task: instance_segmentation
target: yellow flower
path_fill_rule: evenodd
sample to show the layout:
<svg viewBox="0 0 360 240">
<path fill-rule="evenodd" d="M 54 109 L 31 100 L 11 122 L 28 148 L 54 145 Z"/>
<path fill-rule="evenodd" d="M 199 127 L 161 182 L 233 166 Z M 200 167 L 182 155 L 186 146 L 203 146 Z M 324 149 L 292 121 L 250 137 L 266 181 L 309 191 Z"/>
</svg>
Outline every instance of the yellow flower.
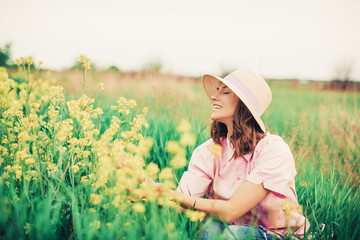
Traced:
<svg viewBox="0 0 360 240">
<path fill-rule="evenodd" d="M 95 230 L 99 230 L 101 225 L 102 224 L 98 221 L 93 221 L 95 222 L 90 223 L 90 226 L 94 228 Z"/>
<path fill-rule="evenodd" d="M 153 162 L 149 163 L 146 167 L 145 171 L 148 176 L 153 179 L 155 178 L 157 173 L 159 172 L 159 168 L 157 164 Z"/>
<path fill-rule="evenodd" d="M 173 177 L 173 172 L 171 168 L 165 168 L 163 169 L 162 169 L 159 175 L 159 179 L 162 180 L 166 180 L 173 179 L 174 175 Z"/>
<path fill-rule="evenodd" d="M 50 171 L 57 171 L 58 170 L 58 166 L 56 164 L 49 162 L 51 163 L 47 163 L 47 170 Z"/>
<path fill-rule="evenodd" d="M 176 186 L 174 182 L 170 180 L 167 180 L 163 182 L 163 185 L 165 188 L 174 189 L 176 188 Z"/>
<path fill-rule="evenodd" d="M 68 141 L 70 145 L 75 146 L 79 144 L 79 140 L 76 138 L 72 138 Z"/>
<path fill-rule="evenodd" d="M 79 166 L 76 164 L 71 167 L 71 168 L 73 172 L 73 174 L 77 173 L 79 170 Z"/>
<path fill-rule="evenodd" d="M 29 165 L 35 163 L 35 160 L 32 158 L 27 158 L 25 161 L 26 164 Z"/>
<path fill-rule="evenodd" d="M 104 83 L 102 81 L 100 84 L 99 82 L 98 88 L 101 90 L 105 89 L 104 88 Z"/>
<path fill-rule="evenodd" d="M 199 221 L 205 218 L 206 214 L 204 212 L 200 211 L 195 211 L 187 209 L 185 212 L 186 216 L 190 219 L 190 221 L 194 222 Z"/>
<path fill-rule="evenodd" d="M 144 107 L 142 111 L 142 112 L 144 115 L 148 113 L 149 108 L 148 107 Z"/>
<path fill-rule="evenodd" d="M 185 119 L 182 119 L 180 123 L 177 128 L 177 131 L 181 133 L 183 133 L 191 131 L 191 125 L 189 121 Z"/>
<path fill-rule="evenodd" d="M 140 213 L 144 213 L 145 211 L 145 206 L 143 204 L 139 203 L 136 203 L 132 206 L 134 211 Z"/>
<path fill-rule="evenodd" d="M 94 112 L 97 116 L 98 114 L 98 116 L 103 114 L 103 110 L 99 107 L 95 109 Z"/>
<path fill-rule="evenodd" d="M 295 213 L 302 213 L 302 210 L 299 204 L 285 200 L 283 200 L 282 203 L 282 209 L 285 213 L 287 216 L 291 215 Z"/>
<path fill-rule="evenodd" d="M 15 172 L 15 176 L 17 180 L 20 180 L 22 175 L 22 167 L 19 165 L 13 165 L 12 170 L 13 171 Z"/>
<path fill-rule="evenodd" d="M 78 62 L 80 62 L 83 69 L 87 70 L 91 69 L 90 58 L 88 58 L 83 55 L 81 55 L 78 59 L 77 58 Z"/>
<path fill-rule="evenodd" d="M 81 179 L 80 183 L 81 182 L 82 183 L 87 182 L 88 177 L 86 176 L 82 176 Z"/>
<path fill-rule="evenodd" d="M 168 141 L 166 144 L 166 148 L 167 152 L 175 154 L 185 154 L 184 152 L 185 150 L 180 146 L 178 142 L 174 141 Z"/>
<path fill-rule="evenodd" d="M 186 132 L 182 134 L 180 140 L 180 144 L 184 146 L 191 146 L 195 145 L 196 141 L 196 139 L 195 134 L 188 132 Z"/>
<path fill-rule="evenodd" d="M 14 64 L 18 65 L 18 66 L 22 64 L 21 60 L 19 59 L 15 59 Z"/>
<path fill-rule="evenodd" d="M 94 204 L 92 205 L 97 205 L 101 203 L 103 197 L 101 195 L 94 193 L 93 192 L 90 196 L 90 203 Z"/>
<path fill-rule="evenodd" d="M 26 60 L 25 60 L 28 65 L 32 65 L 32 64 L 34 60 L 32 57 L 27 57 Z"/>
<path fill-rule="evenodd" d="M 175 224 L 171 222 L 171 223 L 166 224 L 166 227 L 165 227 L 168 233 L 171 233 L 174 229 L 175 231 Z"/>
<path fill-rule="evenodd" d="M 128 105 L 132 108 L 135 108 L 133 107 L 137 106 L 137 104 L 135 100 L 131 99 L 128 101 Z"/>
<path fill-rule="evenodd" d="M 214 144 L 209 146 L 208 147 L 208 148 L 213 155 L 218 156 L 216 157 L 222 156 L 222 146 L 218 144 Z"/>
<path fill-rule="evenodd" d="M 185 167 L 187 164 L 187 160 L 184 155 L 180 154 L 176 154 L 170 161 L 170 166 L 175 169 L 177 169 Z"/>
</svg>

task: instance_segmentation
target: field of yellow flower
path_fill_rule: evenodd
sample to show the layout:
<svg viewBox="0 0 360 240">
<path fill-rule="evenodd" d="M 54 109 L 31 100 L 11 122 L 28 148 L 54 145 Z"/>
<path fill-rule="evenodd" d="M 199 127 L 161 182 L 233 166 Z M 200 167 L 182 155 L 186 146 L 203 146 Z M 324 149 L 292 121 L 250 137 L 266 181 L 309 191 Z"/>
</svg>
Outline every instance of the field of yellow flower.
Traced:
<svg viewBox="0 0 360 240">
<path fill-rule="evenodd" d="M 0 154 L 1 176 L 0 181 L 2 193 L 1 206 L 3 212 L 1 220 L 1 236 L 11 239 L 18 238 L 41 238 L 49 236 L 57 238 L 72 237 L 76 238 L 111 237 L 136 238 L 147 234 L 139 232 L 143 221 L 147 222 L 145 213 L 154 211 L 160 218 L 162 210 L 174 215 L 180 214 L 175 199 L 171 199 L 165 191 L 159 192 L 147 178 L 163 182 L 163 187 L 174 189 L 176 185 L 173 170 L 186 167 L 187 163 L 185 147 L 195 145 L 195 136 L 191 131 L 191 124 L 183 120 L 177 128 L 181 136 L 180 141 L 168 141 L 167 146 L 168 153 L 172 156 L 169 167 L 165 167 L 160 170 L 156 163 L 145 164 L 145 158 L 149 156 L 153 143 L 153 138 L 143 136 L 142 129 L 149 127 L 145 118 L 148 108 L 144 107 L 140 113 L 135 111 L 137 104 L 135 100 L 119 97 L 116 105 L 112 105 L 105 114 L 101 107 L 94 107 L 94 98 L 82 93 L 78 99 L 66 101 L 62 87 L 51 84 L 38 77 L 38 73 L 34 73 L 29 69 L 33 62 L 33 58 L 15 60 L 23 77 L 16 81 L 10 78 L 5 68 L 0 68 L 1 120 L 1 143 Z M 86 74 L 90 67 L 90 60 L 82 55 L 79 59 L 83 67 L 83 87 L 86 82 Z M 185 213 L 193 222 L 203 218 L 203 214 L 189 210 Z M 168 230 L 156 233 L 166 238 L 175 232 Z M 165 225 L 173 226 L 169 220 L 163 219 Z M 100 83 L 95 93 L 103 88 Z"/>
<path fill-rule="evenodd" d="M 0 239 L 7 239 L 174 239 L 196 239 L 203 227 L 198 221 L 205 217 L 204 213 L 188 210 L 183 213 L 179 211 L 176 199 L 172 199 L 165 191 L 159 191 L 152 181 L 162 182 L 164 187 L 174 189 L 186 166 L 193 149 L 208 138 L 208 102 L 198 82 L 169 83 L 165 81 L 118 82 L 119 93 L 111 94 L 105 93 L 107 84 L 99 83 L 94 89 L 86 87 L 91 71 L 90 59 L 82 56 L 78 59 L 82 66 L 80 87 L 76 93 L 66 93 L 62 85 L 43 77 L 39 70 L 41 62 L 34 68 L 34 59 L 22 58 L 15 61 L 19 68 L 19 72 L 8 73 L 7 69 L 0 67 L 0 194 Z M 326 227 L 320 238 L 357 239 L 360 235 L 360 197 L 359 188 L 360 122 L 359 114 L 360 98 L 357 93 L 339 93 L 315 91 L 303 86 L 294 87 L 282 82 L 270 82 L 274 97 L 273 103 L 264 118 L 271 131 L 284 137 L 293 150 L 298 172 L 296 183 L 299 201 L 311 223 L 311 231 L 324 222 Z M 214 154 L 222 150 L 214 146 Z"/>
</svg>

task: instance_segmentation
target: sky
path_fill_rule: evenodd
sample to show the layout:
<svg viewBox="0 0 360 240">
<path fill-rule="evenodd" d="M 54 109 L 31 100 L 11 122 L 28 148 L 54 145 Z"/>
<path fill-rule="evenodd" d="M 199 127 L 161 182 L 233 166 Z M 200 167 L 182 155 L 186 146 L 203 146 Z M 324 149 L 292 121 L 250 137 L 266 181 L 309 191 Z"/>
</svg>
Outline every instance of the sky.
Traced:
<svg viewBox="0 0 360 240">
<path fill-rule="evenodd" d="M 20 57 L 32 56 L 37 60 L 43 60 L 45 68 L 60 69 L 71 67 L 79 55 L 83 54 L 90 58 L 97 68 L 105 68 L 114 65 L 125 71 L 140 69 L 152 62 L 161 62 L 163 72 L 195 76 L 199 76 L 206 73 L 216 74 L 241 68 L 248 68 L 267 78 L 293 78 L 307 80 L 332 80 L 343 68 L 350 68 L 353 80 L 360 80 L 360 1 L 356 0 L 215 0 L 92 0 L 2 0 L 0 11 L 0 48 L 11 42 L 12 60 Z"/>
</svg>

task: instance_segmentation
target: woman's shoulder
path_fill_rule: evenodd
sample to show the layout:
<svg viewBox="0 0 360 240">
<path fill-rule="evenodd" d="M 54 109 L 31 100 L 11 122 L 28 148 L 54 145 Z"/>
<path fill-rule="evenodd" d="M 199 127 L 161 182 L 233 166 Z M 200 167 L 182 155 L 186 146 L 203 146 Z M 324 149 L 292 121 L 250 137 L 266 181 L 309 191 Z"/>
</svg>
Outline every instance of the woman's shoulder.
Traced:
<svg viewBox="0 0 360 240">
<path fill-rule="evenodd" d="M 210 153 L 209 147 L 213 145 L 214 145 L 214 143 L 213 139 L 209 138 L 211 139 L 209 139 L 201 144 L 195 148 L 194 152 L 205 152 Z"/>
<path fill-rule="evenodd" d="M 210 149 L 211 149 L 211 146 L 214 145 L 214 141 L 211 139 L 208 140 L 197 147 L 195 149 L 192 154 L 190 161 L 190 165 L 193 164 L 197 165 L 198 166 L 203 166 L 200 168 L 205 169 L 212 169 L 213 160 L 212 162 L 211 160 L 213 157 L 213 155 Z"/>
<path fill-rule="evenodd" d="M 275 134 L 270 134 L 272 133 L 267 132 L 266 136 L 259 141 L 255 149 L 256 151 L 267 150 L 272 150 L 270 149 L 277 150 L 283 150 L 287 152 L 291 150 L 290 149 L 288 145 L 283 139 L 283 138 Z"/>
</svg>

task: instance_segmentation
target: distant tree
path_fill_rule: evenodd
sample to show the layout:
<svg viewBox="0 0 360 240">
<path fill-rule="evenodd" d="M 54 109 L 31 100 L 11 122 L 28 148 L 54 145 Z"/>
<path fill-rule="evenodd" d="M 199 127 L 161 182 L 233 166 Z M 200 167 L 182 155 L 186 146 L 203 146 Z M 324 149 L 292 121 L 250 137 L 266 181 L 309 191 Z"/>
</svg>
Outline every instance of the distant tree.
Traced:
<svg viewBox="0 0 360 240">
<path fill-rule="evenodd" d="M 11 57 L 11 53 L 10 48 L 11 50 L 11 44 L 9 43 L 5 45 L 4 48 L 0 48 L 0 66 L 8 67 L 9 65 L 9 61 Z"/>
<path fill-rule="evenodd" d="M 352 80 L 353 66 L 353 62 L 343 62 L 342 64 L 338 64 L 336 68 L 335 69 L 335 73 L 333 79 L 327 84 L 327 88 L 333 89 L 336 90 L 341 90 L 345 91 L 348 90 L 357 89 L 358 88 L 358 84 L 353 81 Z"/>
<path fill-rule="evenodd" d="M 113 65 L 109 67 L 108 70 L 110 71 L 121 72 L 121 71 L 117 66 Z"/>
<path fill-rule="evenodd" d="M 335 69 L 335 75 L 333 79 L 333 80 L 344 81 L 351 81 L 353 69 L 353 62 L 343 62 L 343 63 L 338 65 Z"/>
</svg>

